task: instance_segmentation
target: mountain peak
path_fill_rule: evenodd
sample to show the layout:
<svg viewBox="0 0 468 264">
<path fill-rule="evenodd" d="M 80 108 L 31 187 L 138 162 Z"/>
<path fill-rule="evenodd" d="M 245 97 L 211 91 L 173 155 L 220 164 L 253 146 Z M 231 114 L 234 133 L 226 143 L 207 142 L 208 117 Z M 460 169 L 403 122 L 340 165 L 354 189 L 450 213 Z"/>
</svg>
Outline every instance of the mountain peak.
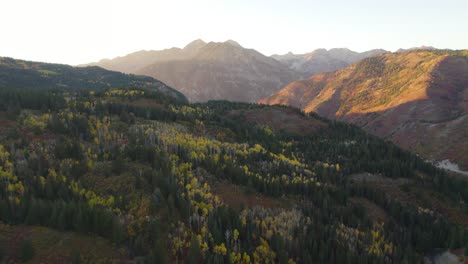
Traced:
<svg viewBox="0 0 468 264">
<path fill-rule="evenodd" d="M 229 44 L 233 46 L 242 48 L 242 46 L 237 42 L 233 40 L 230 39 L 226 41 L 223 43 Z"/>
<path fill-rule="evenodd" d="M 331 48 L 333 49 L 329 49 L 328 52 L 355 52 L 353 51 L 348 48 Z"/>
<path fill-rule="evenodd" d="M 431 46 L 427 46 L 423 45 L 422 46 L 409 48 L 410 49 L 405 49 L 401 48 L 396 51 L 396 53 L 406 52 L 406 51 L 423 50 L 437 50 L 437 48 Z"/>
<path fill-rule="evenodd" d="M 184 47 L 184 50 L 193 50 L 198 49 L 205 45 L 206 45 L 206 41 L 205 43 L 202 39 L 197 39 L 193 41 L 188 44 Z"/>
<path fill-rule="evenodd" d="M 327 52 L 327 49 L 323 48 L 320 48 L 316 49 L 310 53 L 319 52 Z"/>
</svg>

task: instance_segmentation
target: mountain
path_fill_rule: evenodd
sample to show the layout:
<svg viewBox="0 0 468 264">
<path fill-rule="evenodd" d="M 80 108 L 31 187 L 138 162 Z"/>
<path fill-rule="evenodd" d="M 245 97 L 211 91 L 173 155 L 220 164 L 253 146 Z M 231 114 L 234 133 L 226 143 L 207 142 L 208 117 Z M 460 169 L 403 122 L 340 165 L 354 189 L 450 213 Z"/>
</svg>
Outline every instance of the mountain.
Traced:
<svg viewBox="0 0 468 264">
<path fill-rule="evenodd" d="M 423 44 L 423 46 L 408 48 L 410 49 L 405 49 L 401 48 L 396 51 L 398 53 L 409 51 L 420 50 L 437 50 L 437 48 L 430 46 L 424 46 Z"/>
<path fill-rule="evenodd" d="M 168 100 L 160 93 L 152 94 L 140 89 L 108 89 L 105 93 L 91 90 L 95 78 L 91 78 L 84 90 L 36 89 L 34 93 L 25 93 L 24 88 L 33 90 L 35 86 L 0 91 L 0 263 L 351 263 L 429 263 L 429 257 L 452 248 L 455 254 L 462 255 L 464 246 L 468 243 L 468 215 L 465 207 L 468 202 L 468 180 L 450 175 L 409 152 L 349 124 L 331 121 L 313 114 L 305 114 L 296 108 L 220 101 L 192 104 Z"/>
<path fill-rule="evenodd" d="M 157 51 L 153 50 L 149 51 L 144 50 L 132 53 L 125 56 L 119 57 L 112 59 L 104 59 L 96 63 L 92 63 L 79 66 L 99 66 L 111 70 L 127 73 L 134 73 L 143 68 L 155 62 L 181 60 L 191 58 L 201 48 L 207 44 L 202 39 L 197 39 L 182 49 L 178 48 L 173 48 Z"/>
<path fill-rule="evenodd" d="M 267 57 L 252 49 L 246 49 L 233 40 L 218 43 L 214 42 L 206 43 L 201 40 L 196 40 L 182 49 L 176 48 L 158 51 L 141 51 L 111 60 L 103 60 L 99 62 L 90 64 L 99 66 L 112 70 L 151 76 L 158 79 L 182 92 L 193 102 L 201 102 L 216 99 L 224 99 L 234 101 L 255 102 L 277 91 L 286 84 L 300 77 L 298 73 L 272 58 Z"/>
<path fill-rule="evenodd" d="M 443 51 L 419 49 L 401 53 L 388 53 L 368 58 L 339 71 L 317 74 L 308 79 L 291 83 L 278 92 L 259 102 L 265 104 L 282 104 L 298 107 L 307 112 L 316 112 L 322 116 L 346 121 L 358 125 L 371 133 L 390 140 L 403 147 L 412 150 L 428 159 L 439 160 L 447 159 L 461 166 L 465 171 L 468 167 L 468 51 Z"/>
<path fill-rule="evenodd" d="M 89 67 L 74 67 L 67 65 L 17 60 L 12 58 L 0 57 L 0 88 L 54 89 L 53 88 L 74 90 L 81 89 L 102 90 L 112 88 L 131 88 L 146 89 L 152 91 L 161 92 L 178 100 L 186 101 L 186 99 L 184 95 L 168 86 L 162 82 L 150 77 L 125 74 L 118 72 L 106 70 L 97 66 Z"/>
<path fill-rule="evenodd" d="M 383 53 L 388 52 L 381 49 L 372 50 L 360 53 L 344 48 L 329 49 L 331 50 L 319 49 L 306 54 L 297 54 L 289 53 L 282 55 L 272 55 L 271 57 L 286 64 L 289 67 L 301 73 L 303 78 L 307 78 L 314 74 L 324 72 L 329 72 L 344 68 L 362 59 Z"/>
</svg>

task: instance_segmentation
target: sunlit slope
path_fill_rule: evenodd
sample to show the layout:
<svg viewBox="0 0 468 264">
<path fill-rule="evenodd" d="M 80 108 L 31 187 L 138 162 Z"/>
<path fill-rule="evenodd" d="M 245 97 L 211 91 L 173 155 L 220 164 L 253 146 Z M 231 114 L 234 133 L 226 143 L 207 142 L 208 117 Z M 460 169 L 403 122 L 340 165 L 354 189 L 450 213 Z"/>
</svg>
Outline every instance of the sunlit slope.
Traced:
<svg viewBox="0 0 468 264">
<path fill-rule="evenodd" d="M 316 112 L 320 115 L 330 118 L 336 118 L 354 123 L 379 136 L 391 139 L 400 145 L 417 151 L 429 158 L 438 159 L 452 159 L 464 167 L 468 167 L 466 151 L 468 130 L 465 116 L 468 111 L 468 60 L 466 51 L 439 51 L 417 50 L 408 52 L 384 54 L 365 59 L 345 69 L 330 73 L 317 74 L 308 79 L 291 83 L 277 93 L 259 102 L 267 104 L 280 104 L 296 106 L 308 112 Z"/>
</svg>

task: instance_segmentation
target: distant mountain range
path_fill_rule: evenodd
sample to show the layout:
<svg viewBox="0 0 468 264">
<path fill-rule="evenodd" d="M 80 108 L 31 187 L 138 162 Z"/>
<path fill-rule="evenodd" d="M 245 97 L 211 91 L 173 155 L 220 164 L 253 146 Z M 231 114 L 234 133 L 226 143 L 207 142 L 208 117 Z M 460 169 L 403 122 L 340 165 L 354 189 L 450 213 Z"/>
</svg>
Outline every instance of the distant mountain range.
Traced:
<svg viewBox="0 0 468 264">
<path fill-rule="evenodd" d="M 286 65 L 272 58 L 263 55 L 255 50 L 244 48 L 236 42 L 231 40 L 219 43 L 215 42 L 206 43 L 201 40 L 195 40 L 182 49 L 174 48 L 157 51 L 140 51 L 110 60 L 102 60 L 96 63 L 89 64 L 103 67 L 110 70 L 147 75 L 158 79 L 177 89 L 186 95 L 193 102 L 207 101 L 214 99 L 249 102 L 255 102 L 277 91 L 286 84 L 302 77 L 299 73 L 291 69 Z"/>
<path fill-rule="evenodd" d="M 103 90 L 109 88 L 136 88 L 162 92 L 167 95 L 183 101 L 187 100 L 183 94 L 173 89 L 162 82 L 150 77 L 130 74 L 124 74 L 119 72 L 107 70 L 96 66 L 90 67 L 74 67 L 67 65 L 37 62 L 20 60 L 4 57 L 0 57 L 0 88 L 18 88 L 41 89 L 74 89 Z"/>
<path fill-rule="evenodd" d="M 333 72 L 316 74 L 308 79 L 291 83 L 278 92 L 260 101 L 260 103 L 273 105 L 278 104 L 295 106 L 307 112 L 316 112 L 320 115 L 354 123 L 371 133 L 390 140 L 429 159 L 442 160 L 448 159 L 455 162 L 467 171 L 468 166 L 468 51 L 447 51 L 428 49 L 417 49 L 396 53 L 387 53 L 365 59 L 344 69 Z"/>
<path fill-rule="evenodd" d="M 423 50 L 437 50 L 437 48 L 430 46 L 418 46 L 420 47 L 415 47 L 407 49 L 405 49 L 401 48 L 396 51 L 396 53 L 406 52 L 406 51 Z"/>
<path fill-rule="evenodd" d="M 211 42 L 207 43 L 199 39 L 190 43 L 183 48 L 173 48 L 161 50 L 140 51 L 112 59 L 106 59 L 81 66 L 99 66 L 109 70 L 135 74 L 147 75 L 155 78 L 182 92 L 193 102 L 201 102 L 211 100 L 226 100 L 248 102 L 255 102 L 276 92 L 286 84 L 295 80 L 307 78 L 316 73 L 339 70 L 365 58 L 389 52 L 381 49 L 372 50 L 360 53 L 343 48 L 326 50 L 320 49 L 304 54 L 291 54 L 266 56 L 252 49 L 246 49 L 233 40 L 222 42 Z"/>
<path fill-rule="evenodd" d="M 393 53 L 381 49 L 377 49 L 359 53 L 344 48 L 327 50 L 319 49 L 306 54 L 292 54 L 265 56 L 254 50 L 244 48 L 236 42 L 231 40 L 219 43 L 195 40 L 182 49 L 174 48 L 158 51 L 141 51 L 110 60 L 104 60 L 91 64 L 113 70 L 151 76 L 156 78 L 181 91 L 193 102 L 201 102 L 215 99 L 272 104 L 284 104 L 298 107 L 308 112 L 315 112 L 329 118 L 335 118 L 357 124 L 371 133 L 391 140 L 399 145 L 417 152 L 429 159 L 440 160 L 448 159 L 460 165 L 464 170 L 468 170 L 468 129 L 467 82 L 466 51 L 438 50 L 434 47 L 424 46 L 407 49 L 400 49 Z"/>
<path fill-rule="evenodd" d="M 272 55 L 271 57 L 286 64 L 290 68 L 300 73 L 303 78 L 307 78 L 314 74 L 324 72 L 329 72 L 341 69 L 349 65 L 365 58 L 388 52 L 381 49 L 372 50 L 360 53 L 344 48 L 329 49 L 331 50 L 322 49 L 318 49 L 306 54 L 297 54 L 289 53 L 282 55 Z"/>
</svg>

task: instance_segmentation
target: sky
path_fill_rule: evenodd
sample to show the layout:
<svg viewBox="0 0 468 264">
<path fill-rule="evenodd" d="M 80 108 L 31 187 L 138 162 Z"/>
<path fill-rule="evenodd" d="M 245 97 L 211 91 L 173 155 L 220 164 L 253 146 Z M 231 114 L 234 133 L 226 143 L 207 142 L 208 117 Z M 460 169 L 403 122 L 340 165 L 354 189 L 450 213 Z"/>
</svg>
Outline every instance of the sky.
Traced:
<svg viewBox="0 0 468 264">
<path fill-rule="evenodd" d="M 394 0 L 390 1 L 370 0 L 188 0 L 127 0 L 0 0 L 0 55 L 21 59 L 69 64 L 73 65 L 97 61 L 103 58 L 112 58 L 140 50 L 156 50 L 174 47 L 183 47 L 193 40 L 200 38 L 206 41 L 222 41 L 233 39 L 245 47 L 255 49 L 266 55 L 292 53 L 306 53 L 318 48 L 347 48 L 358 51 L 380 48 L 393 51 L 399 48 L 407 48 L 425 45 L 439 48 L 468 49 L 468 0 Z"/>
</svg>

